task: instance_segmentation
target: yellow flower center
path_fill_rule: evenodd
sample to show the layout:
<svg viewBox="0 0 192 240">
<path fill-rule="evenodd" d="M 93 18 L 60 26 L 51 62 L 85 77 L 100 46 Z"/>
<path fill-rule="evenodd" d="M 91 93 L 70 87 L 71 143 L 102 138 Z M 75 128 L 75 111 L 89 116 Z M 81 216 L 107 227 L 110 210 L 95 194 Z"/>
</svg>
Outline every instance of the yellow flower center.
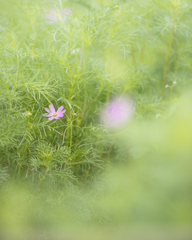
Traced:
<svg viewBox="0 0 192 240">
<path fill-rule="evenodd" d="M 53 116 L 57 116 L 57 113 L 53 113 Z"/>
<path fill-rule="evenodd" d="M 26 114 L 29 116 L 33 115 L 29 112 Z"/>
</svg>

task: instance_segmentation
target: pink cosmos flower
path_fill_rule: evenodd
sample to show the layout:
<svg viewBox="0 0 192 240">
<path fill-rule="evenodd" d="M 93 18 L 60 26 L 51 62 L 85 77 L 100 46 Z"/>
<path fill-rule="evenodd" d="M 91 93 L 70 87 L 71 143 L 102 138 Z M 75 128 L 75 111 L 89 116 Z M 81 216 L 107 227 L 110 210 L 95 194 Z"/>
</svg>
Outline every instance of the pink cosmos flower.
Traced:
<svg viewBox="0 0 192 240">
<path fill-rule="evenodd" d="M 101 116 L 101 120 L 104 125 L 110 128 L 114 128 L 119 127 L 128 122 L 133 115 L 134 114 L 135 106 L 134 101 L 131 99 L 124 97 L 116 97 L 113 101 L 108 104 L 102 112 Z"/>
<path fill-rule="evenodd" d="M 63 20 L 65 19 L 67 15 L 71 15 L 72 17 L 72 10 L 69 8 L 64 8 L 62 12 L 58 12 L 58 11 L 54 9 L 50 9 L 49 13 L 45 15 L 47 16 L 45 16 L 50 22 L 54 22 L 59 21 L 59 17 L 60 15 Z"/>
<path fill-rule="evenodd" d="M 61 106 L 59 107 L 56 113 L 54 106 L 51 104 L 50 106 L 49 104 L 49 109 L 47 108 L 45 108 L 45 111 L 48 113 L 42 115 L 50 118 L 47 119 L 49 120 L 56 119 L 60 119 L 59 118 L 64 116 L 64 113 L 67 111 L 62 109 L 65 107 Z"/>
</svg>

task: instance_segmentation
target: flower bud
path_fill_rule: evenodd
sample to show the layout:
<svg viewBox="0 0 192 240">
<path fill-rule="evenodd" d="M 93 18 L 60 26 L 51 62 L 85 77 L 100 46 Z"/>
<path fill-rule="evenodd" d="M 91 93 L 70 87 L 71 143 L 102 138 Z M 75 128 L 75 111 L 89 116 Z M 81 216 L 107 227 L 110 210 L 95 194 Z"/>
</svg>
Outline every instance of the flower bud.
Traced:
<svg viewBox="0 0 192 240">
<path fill-rule="evenodd" d="M 172 85 L 174 88 L 175 86 L 177 82 L 176 83 L 176 78 Z"/>
</svg>

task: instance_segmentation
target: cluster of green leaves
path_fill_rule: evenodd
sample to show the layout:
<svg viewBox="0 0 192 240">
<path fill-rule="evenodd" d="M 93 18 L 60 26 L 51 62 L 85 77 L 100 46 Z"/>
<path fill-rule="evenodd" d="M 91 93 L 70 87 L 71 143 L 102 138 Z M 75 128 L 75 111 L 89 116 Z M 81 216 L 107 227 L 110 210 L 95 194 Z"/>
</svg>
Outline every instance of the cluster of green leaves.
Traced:
<svg viewBox="0 0 192 240">
<path fill-rule="evenodd" d="M 16 239 L 34 239 L 38 234 L 38 239 L 62 239 L 69 231 L 69 235 L 72 239 L 75 231 L 78 235 L 78 239 L 85 239 L 85 235 L 81 232 L 91 230 L 92 236 L 86 239 L 101 239 L 98 233 L 99 229 L 107 230 L 108 239 L 116 239 L 116 235 L 109 237 L 109 233 L 114 229 L 114 233 L 126 230 L 133 226 L 139 234 L 137 239 L 143 239 L 143 235 L 138 229 L 144 230 L 143 227 L 149 227 L 149 231 L 154 233 L 154 227 L 160 227 L 162 233 L 163 226 L 168 232 L 171 228 L 175 234 L 176 228 L 180 235 L 179 239 L 191 239 L 185 235 L 191 236 L 192 208 L 191 202 L 192 198 L 191 187 L 192 180 L 191 169 L 192 164 L 191 157 L 192 151 L 191 147 L 192 141 L 192 99 L 190 90 L 189 95 L 185 95 L 185 101 L 174 103 L 174 110 L 170 116 L 166 121 L 162 118 L 151 121 L 146 120 L 142 122 L 132 122 L 120 132 L 118 132 L 114 138 L 129 154 L 129 163 L 117 167 L 117 165 L 105 169 L 104 174 L 98 178 L 90 187 L 79 188 L 75 185 L 69 184 L 64 188 L 55 188 L 53 179 L 46 179 L 47 186 L 42 188 L 34 197 L 32 194 L 33 190 L 33 186 L 30 182 L 23 184 L 16 182 L 13 184 L 3 184 L 0 190 L 0 238 L 11 239 L 16 236 Z M 50 146 L 44 146 L 45 150 L 42 154 L 42 146 L 40 146 L 35 157 L 40 159 L 43 153 L 53 151 Z M 60 158 L 56 155 L 53 160 L 59 162 Z M 48 159 L 47 164 L 51 167 Z"/>
<path fill-rule="evenodd" d="M 192 77 L 191 66 L 191 41 L 192 35 L 190 24 L 192 17 L 192 2 L 187 0 L 161 0 L 123 1 L 117 6 L 111 1 L 58 1 L 57 5 L 54 1 L 37 1 L 32 2 L 25 0 L 15 1 L 11 0 L 1 4 L 0 41 L 0 52 L 1 56 L 0 65 L 0 160 L 0 179 L 5 180 L 9 174 L 12 178 L 27 178 L 36 180 L 40 178 L 40 183 L 46 178 L 50 177 L 53 181 L 65 183 L 84 182 L 90 179 L 104 167 L 110 157 L 110 150 L 115 159 L 125 154 L 116 155 L 117 151 L 112 145 L 113 141 L 107 130 L 99 124 L 99 115 L 104 104 L 108 103 L 113 95 L 127 95 L 135 99 L 137 106 L 135 115 L 137 119 L 153 118 L 158 114 L 165 114 L 172 100 L 181 94 L 181 89 L 190 87 Z M 49 121 L 43 116 L 44 110 L 51 103 L 57 108 L 62 105 L 67 110 L 64 118 L 55 121 Z M 55 9 L 59 19 L 51 21 L 45 18 L 50 9 Z M 73 14 L 62 19 L 60 13 L 66 7 L 72 8 Z M 170 95 L 169 89 L 165 89 L 165 85 L 171 85 L 177 77 L 177 83 Z"/>
</svg>

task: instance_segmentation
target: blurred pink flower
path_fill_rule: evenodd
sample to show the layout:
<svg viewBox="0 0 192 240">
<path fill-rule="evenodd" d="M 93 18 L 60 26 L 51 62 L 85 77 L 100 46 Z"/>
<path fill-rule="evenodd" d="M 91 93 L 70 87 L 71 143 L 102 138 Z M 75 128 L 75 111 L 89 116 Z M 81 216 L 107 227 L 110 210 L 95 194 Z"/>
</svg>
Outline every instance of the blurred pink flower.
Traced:
<svg viewBox="0 0 192 240">
<path fill-rule="evenodd" d="M 45 17 L 51 22 L 54 22 L 59 21 L 59 15 L 63 21 L 66 17 L 68 15 L 72 16 L 72 10 L 69 8 L 64 8 L 62 12 L 58 12 L 58 11 L 54 9 L 50 9 L 49 13 L 47 13 Z"/>
<path fill-rule="evenodd" d="M 59 107 L 56 113 L 54 106 L 51 104 L 50 106 L 49 104 L 49 109 L 47 108 L 45 108 L 45 111 L 48 113 L 42 115 L 50 118 L 48 119 L 50 120 L 55 119 L 59 119 L 59 118 L 64 116 L 64 113 L 67 111 L 62 109 L 65 107 L 61 106 Z"/>
<path fill-rule="evenodd" d="M 114 99 L 108 104 L 102 112 L 101 115 L 101 120 L 104 125 L 110 128 L 114 128 L 119 127 L 128 122 L 133 115 L 134 113 L 135 105 L 133 100 L 129 98 L 123 97 L 117 97 Z"/>
</svg>

